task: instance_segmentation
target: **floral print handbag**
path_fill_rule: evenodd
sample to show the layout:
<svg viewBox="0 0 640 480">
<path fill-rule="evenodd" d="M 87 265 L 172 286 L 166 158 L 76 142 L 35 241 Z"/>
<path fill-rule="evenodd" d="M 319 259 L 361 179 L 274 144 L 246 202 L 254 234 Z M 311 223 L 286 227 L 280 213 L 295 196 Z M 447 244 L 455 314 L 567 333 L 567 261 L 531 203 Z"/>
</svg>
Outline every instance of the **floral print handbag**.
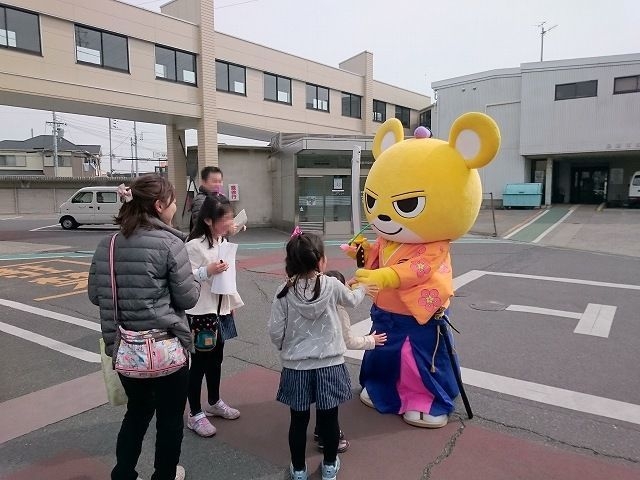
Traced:
<svg viewBox="0 0 640 480">
<path fill-rule="evenodd" d="M 117 327 L 116 338 L 116 343 L 114 347 L 114 358 L 115 370 L 124 376 L 135 378 L 152 378 L 164 376 L 174 373 L 187 365 L 187 356 L 184 348 L 177 337 L 164 330 L 156 329 L 141 331 L 126 330 L 118 321 L 117 289 L 114 262 L 114 252 L 115 242 L 118 232 L 112 236 L 110 245 L 109 258 L 114 315 L 114 321 Z"/>
</svg>

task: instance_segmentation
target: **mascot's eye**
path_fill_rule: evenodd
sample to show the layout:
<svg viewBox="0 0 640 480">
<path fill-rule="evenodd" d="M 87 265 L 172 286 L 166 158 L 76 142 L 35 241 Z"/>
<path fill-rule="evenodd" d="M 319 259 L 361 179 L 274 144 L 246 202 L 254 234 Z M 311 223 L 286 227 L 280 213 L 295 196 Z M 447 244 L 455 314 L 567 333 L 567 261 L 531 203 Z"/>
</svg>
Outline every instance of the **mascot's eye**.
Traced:
<svg viewBox="0 0 640 480">
<path fill-rule="evenodd" d="M 377 200 L 375 198 L 368 194 L 365 194 L 365 197 L 367 208 L 369 211 L 373 209 L 375 206 Z"/>
<path fill-rule="evenodd" d="M 393 202 L 394 208 L 399 215 L 406 218 L 413 218 L 417 216 L 424 210 L 426 203 L 426 197 L 420 196 L 400 200 Z"/>
</svg>

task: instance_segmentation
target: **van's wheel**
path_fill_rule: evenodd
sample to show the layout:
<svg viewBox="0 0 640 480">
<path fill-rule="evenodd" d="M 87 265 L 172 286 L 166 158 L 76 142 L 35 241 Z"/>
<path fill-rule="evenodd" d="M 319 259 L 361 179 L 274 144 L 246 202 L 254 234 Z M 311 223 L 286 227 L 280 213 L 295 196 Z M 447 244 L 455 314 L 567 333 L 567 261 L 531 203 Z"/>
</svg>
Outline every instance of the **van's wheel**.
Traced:
<svg viewBox="0 0 640 480">
<path fill-rule="evenodd" d="M 63 217 L 60 221 L 62 228 L 68 230 L 72 229 L 76 229 L 78 226 L 78 224 L 73 217 L 67 216 Z"/>
</svg>

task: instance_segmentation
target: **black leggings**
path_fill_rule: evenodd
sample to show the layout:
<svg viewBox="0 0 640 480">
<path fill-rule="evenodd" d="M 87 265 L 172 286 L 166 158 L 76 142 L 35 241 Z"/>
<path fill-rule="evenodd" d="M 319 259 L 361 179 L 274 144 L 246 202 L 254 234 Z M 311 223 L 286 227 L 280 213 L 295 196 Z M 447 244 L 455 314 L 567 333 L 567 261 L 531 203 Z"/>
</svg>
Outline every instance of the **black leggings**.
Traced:
<svg viewBox="0 0 640 480">
<path fill-rule="evenodd" d="M 310 417 L 310 410 L 296 411 L 291 408 L 291 420 L 289 432 L 289 443 L 291 455 L 291 460 L 294 470 L 300 471 L 305 469 L 306 444 L 307 430 Z M 325 410 L 316 410 L 316 421 L 318 432 L 324 443 L 324 448 L 323 450 L 325 463 L 333 463 L 336 461 L 339 439 L 338 407 Z"/>
<path fill-rule="evenodd" d="M 201 402 L 201 390 L 203 377 L 206 377 L 208 400 L 210 405 L 216 404 L 220 397 L 219 391 L 221 376 L 221 367 L 223 359 L 224 342 L 223 342 L 219 328 L 216 347 L 213 350 L 206 352 L 197 351 L 191 355 L 191 365 L 189 374 L 188 399 L 191 414 L 194 415 L 202 411 Z"/>
</svg>

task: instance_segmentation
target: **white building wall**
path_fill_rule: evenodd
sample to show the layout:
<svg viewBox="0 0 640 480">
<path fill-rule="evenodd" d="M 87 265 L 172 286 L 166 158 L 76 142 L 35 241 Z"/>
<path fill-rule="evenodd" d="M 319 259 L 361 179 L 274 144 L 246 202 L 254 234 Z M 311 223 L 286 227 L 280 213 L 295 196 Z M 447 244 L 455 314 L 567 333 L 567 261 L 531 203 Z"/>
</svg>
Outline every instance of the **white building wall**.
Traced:
<svg viewBox="0 0 640 480">
<path fill-rule="evenodd" d="M 501 146 L 497 156 L 488 166 L 479 170 L 485 194 L 485 200 L 489 198 L 489 193 L 493 193 L 494 198 L 501 199 L 505 183 L 517 183 L 524 182 L 526 177 L 526 162 L 519 152 L 521 107 L 520 100 L 521 79 L 519 69 L 507 69 L 481 73 L 435 83 L 431 86 L 437 93 L 436 107 L 432 113 L 432 125 L 435 138 L 448 139 L 449 131 L 456 118 L 465 113 L 475 111 L 485 113 L 495 120 L 501 132 Z"/>
<path fill-rule="evenodd" d="M 640 54 L 630 54 L 595 58 L 529 63 L 522 65 L 522 121 L 520 151 L 521 155 L 536 155 L 597 152 L 614 152 L 640 149 L 640 94 L 636 93 L 613 95 L 614 78 L 640 74 Z M 598 80 L 597 96 L 555 101 L 555 85 L 590 80 Z"/>
<path fill-rule="evenodd" d="M 249 227 L 270 226 L 272 215 L 272 185 L 269 170 L 269 150 L 262 149 L 227 148 L 219 146 L 219 165 L 224 173 L 225 194 L 229 197 L 229 184 L 238 184 L 239 201 L 232 201 L 236 213 L 243 209 L 247 212 Z"/>
</svg>

